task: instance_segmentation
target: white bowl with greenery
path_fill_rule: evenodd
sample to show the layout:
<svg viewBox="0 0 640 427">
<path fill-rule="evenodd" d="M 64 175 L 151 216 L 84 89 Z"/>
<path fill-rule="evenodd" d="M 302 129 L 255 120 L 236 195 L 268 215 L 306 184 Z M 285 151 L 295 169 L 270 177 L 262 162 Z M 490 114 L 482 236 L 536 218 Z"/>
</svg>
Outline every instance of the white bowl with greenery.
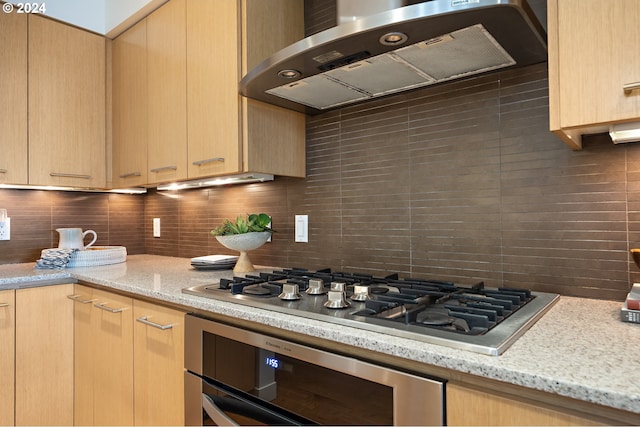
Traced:
<svg viewBox="0 0 640 427">
<path fill-rule="evenodd" d="M 248 256 L 247 252 L 258 248 L 265 244 L 269 239 L 274 231 L 270 227 L 271 219 L 267 214 L 261 213 L 259 214 L 248 214 L 246 218 L 239 215 L 234 222 L 225 218 L 223 224 L 210 231 L 223 246 L 229 249 L 239 251 L 240 255 L 233 270 L 236 273 L 246 273 L 256 271 Z"/>
</svg>

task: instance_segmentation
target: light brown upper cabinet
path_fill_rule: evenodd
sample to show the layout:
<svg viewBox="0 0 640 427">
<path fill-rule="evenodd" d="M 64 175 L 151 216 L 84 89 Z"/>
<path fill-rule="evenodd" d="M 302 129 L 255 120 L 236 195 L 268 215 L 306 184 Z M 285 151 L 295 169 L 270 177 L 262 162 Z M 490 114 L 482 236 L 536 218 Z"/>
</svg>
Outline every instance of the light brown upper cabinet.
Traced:
<svg viewBox="0 0 640 427">
<path fill-rule="evenodd" d="M 105 110 L 106 90 L 106 42 L 104 37 L 41 17 L 30 14 L 28 30 L 28 95 L 29 183 L 36 185 L 55 185 L 103 188 L 106 184 Z"/>
<path fill-rule="evenodd" d="M 115 187 L 129 187 L 142 185 L 147 183 L 148 104 L 147 69 L 147 22 L 143 20 L 113 41 L 112 48 L 112 77 L 113 91 L 112 95 L 113 145 L 112 170 L 112 182 Z"/>
<path fill-rule="evenodd" d="M 640 42 L 640 2 L 633 0 L 602 1 L 598 0 L 548 0 L 549 87 L 550 129 L 573 149 L 581 149 L 581 134 L 606 132 L 610 124 L 640 120 L 640 57 L 637 53 Z M 637 89 L 625 91 L 625 86 L 638 84 Z"/>
<path fill-rule="evenodd" d="M 299 177 L 305 177 L 305 116 L 300 113 L 245 99 L 238 94 L 238 83 L 245 72 L 272 54 L 303 37 L 303 15 L 302 2 L 295 0 L 222 0 L 210 1 L 188 0 L 171 0 L 140 23 L 114 40 L 113 62 L 114 124 L 113 178 L 115 187 L 144 184 L 151 184 L 247 172 L 252 172 Z M 129 146 L 147 140 L 147 178 L 135 175 L 138 168 L 124 165 L 123 155 L 144 159 L 143 150 L 126 151 Z M 135 50 L 144 44 L 146 50 L 135 57 L 125 53 L 126 49 Z M 148 82 L 144 89 L 133 83 L 146 74 Z M 146 41 L 141 34 L 146 24 Z M 146 56 L 146 73 L 142 58 Z"/>
<path fill-rule="evenodd" d="M 294 0 L 272 0 L 267 2 L 258 0 L 222 0 L 214 2 L 187 0 L 187 62 L 188 158 L 189 178 L 244 172 L 254 172 L 297 177 L 305 177 L 305 118 L 302 114 L 241 97 L 238 92 L 238 83 L 244 74 L 260 62 L 284 47 L 304 37 L 302 1 Z"/>
<path fill-rule="evenodd" d="M 148 109 L 148 183 L 156 183 L 179 180 L 187 177 L 186 163 L 187 155 L 187 119 L 186 82 L 186 33 L 185 0 L 171 0 L 147 17 Z"/>
<path fill-rule="evenodd" d="M 239 29 L 240 15 L 237 1 L 202 2 L 197 0 L 187 2 L 187 40 L 188 102 L 189 118 L 188 122 L 189 140 L 188 146 L 189 176 L 194 177 L 242 171 L 242 154 L 240 148 L 241 134 L 241 111 L 239 105 L 238 84 L 240 76 L 240 61 L 239 52 L 241 36 Z"/>
<path fill-rule="evenodd" d="M 0 13 L 0 62 L 2 71 L 0 81 L 0 145 L 3 151 L 0 157 L 0 183 L 27 184 L 28 180 L 28 164 L 27 157 L 28 153 L 27 138 L 27 15 L 14 13 Z"/>
</svg>

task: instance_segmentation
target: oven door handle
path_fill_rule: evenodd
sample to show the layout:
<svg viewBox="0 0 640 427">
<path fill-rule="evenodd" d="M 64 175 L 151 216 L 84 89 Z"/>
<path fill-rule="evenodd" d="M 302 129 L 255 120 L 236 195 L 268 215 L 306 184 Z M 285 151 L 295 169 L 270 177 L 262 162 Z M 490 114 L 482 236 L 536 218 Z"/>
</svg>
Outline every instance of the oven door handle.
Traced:
<svg viewBox="0 0 640 427">
<path fill-rule="evenodd" d="M 238 426 L 238 424 L 236 423 L 223 412 L 215 403 L 212 398 L 205 393 L 202 393 L 202 406 L 206 413 L 216 425 L 221 426 Z"/>
</svg>

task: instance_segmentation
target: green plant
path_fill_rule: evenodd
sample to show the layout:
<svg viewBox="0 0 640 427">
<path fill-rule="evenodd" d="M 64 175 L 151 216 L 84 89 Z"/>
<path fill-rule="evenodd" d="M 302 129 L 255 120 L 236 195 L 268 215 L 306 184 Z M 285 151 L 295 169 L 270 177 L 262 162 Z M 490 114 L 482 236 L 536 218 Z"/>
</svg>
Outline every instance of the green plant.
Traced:
<svg viewBox="0 0 640 427">
<path fill-rule="evenodd" d="M 270 216 L 264 213 L 260 213 L 258 214 L 247 214 L 246 218 L 241 215 L 238 216 L 235 221 L 225 219 L 222 224 L 211 230 L 211 235 L 216 236 L 242 234 L 252 232 L 262 232 L 266 231 L 271 232 L 276 232 L 269 227 L 271 220 Z"/>
</svg>

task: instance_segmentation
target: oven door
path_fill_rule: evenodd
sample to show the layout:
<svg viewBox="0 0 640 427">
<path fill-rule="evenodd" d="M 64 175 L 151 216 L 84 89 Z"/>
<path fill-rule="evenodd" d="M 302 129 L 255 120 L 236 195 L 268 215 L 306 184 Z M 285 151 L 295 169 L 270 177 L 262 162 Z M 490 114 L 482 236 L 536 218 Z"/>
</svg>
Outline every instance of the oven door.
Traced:
<svg viewBox="0 0 640 427">
<path fill-rule="evenodd" d="M 186 372 L 185 383 L 193 385 L 188 390 L 190 403 L 194 403 L 192 410 L 187 412 L 197 415 L 188 424 L 228 426 L 247 425 L 276 425 L 280 426 L 289 425 L 314 425 L 314 422 L 258 399 L 253 396 L 210 379 L 199 377 L 191 372 Z M 201 390 L 200 397 L 196 390 L 199 386 Z M 202 407 L 197 407 L 199 399 Z"/>
<path fill-rule="evenodd" d="M 197 316 L 187 315 L 185 326 L 185 408 L 187 425 L 302 425 L 311 424 L 336 425 L 444 425 L 444 382 L 378 366 L 356 359 L 327 352 L 211 321 Z"/>
</svg>

